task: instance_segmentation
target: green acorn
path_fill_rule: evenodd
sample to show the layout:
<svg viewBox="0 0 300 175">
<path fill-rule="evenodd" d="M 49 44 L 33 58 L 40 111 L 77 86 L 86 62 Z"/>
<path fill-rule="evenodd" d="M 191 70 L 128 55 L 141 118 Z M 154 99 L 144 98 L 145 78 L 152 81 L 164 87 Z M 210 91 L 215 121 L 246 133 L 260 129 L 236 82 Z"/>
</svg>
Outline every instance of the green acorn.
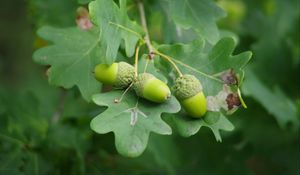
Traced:
<svg viewBox="0 0 300 175">
<path fill-rule="evenodd" d="M 139 74 L 135 81 L 133 85 L 133 87 L 137 95 L 146 99 L 153 102 L 160 103 L 164 102 L 170 97 L 171 93 L 169 87 L 163 82 L 151 74 L 147 73 L 141 73 L 143 74 Z"/>
<path fill-rule="evenodd" d="M 176 79 L 174 87 L 174 92 L 175 96 L 179 101 L 186 112 L 188 114 L 192 117 L 198 118 L 203 116 L 206 112 L 206 99 L 204 95 L 202 90 L 202 86 L 200 82 L 195 76 L 186 74 Z"/>
<path fill-rule="evenodd" d="M 121 89 L 128 87 L 132 82 L 134 79 L 134 77 L 135 71 L 133 66 L 125 62 L 121 62 L 117 63 L 113 63 L 112 65 L 104 64 L 99 64 L 94 68 L 95 77 L 98 81 L 104 84 L 111 85 L 113 85 L 114 88 Z"/>
</svg>

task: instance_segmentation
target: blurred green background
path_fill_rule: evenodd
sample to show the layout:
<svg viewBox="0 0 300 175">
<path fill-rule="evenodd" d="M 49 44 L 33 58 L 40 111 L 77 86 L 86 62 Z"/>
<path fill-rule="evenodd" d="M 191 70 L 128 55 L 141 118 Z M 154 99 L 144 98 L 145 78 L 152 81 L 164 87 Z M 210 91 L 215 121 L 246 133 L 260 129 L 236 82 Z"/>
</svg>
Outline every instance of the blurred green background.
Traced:
<svg viewBox="0 0 300 175">
<path fill-rule="evenodd" d="M 239 36 L 239 44 L 236 52 L 252 50 L 254 55 L 246 71 L 246 77 L 242 89 L 249 109 L 241 109 L 229 118 L 237 128 L 231 133 L 223 132 L 223 143 L 217 143 L 213 135 L 208 129 L 204 128 L 196 135 L 189 138 L 182 138 L 175 133 L 171 136 L 160 136 L 152 134 L 146 151 L 141 157 L 133 159 L 121 157 L 115 150 L 113 134 L 101 135 L 94 134 L 89 127 L 89 123 L 92 117 L 102 111 L 93 104 L 87 104 L 81 97 L 77 89 L 65 90 L 48 85 L 46 74 L 46 68 L 32 62 L 32 52 L 46 43 L 36 36 L 36 29 L 44 25 L 50 25 L 58 27 L 75 26 L 76 9 L 81 5 L 75 0 L 0 0 L 0 175 L 24 174 L 28 175 L 37 174 L 59 175 L 64 174 L 182 174 L 208 174 L 295 175 L 300 174 L 300 138 L 299 134 L 300 88 L 300 44 L 299 39 L 300 23 L 299 0 L 220 0 L 215 2 L 227 11 L 228 16 L 219 22 L 219 26 L 228 36 L 228 30 L 236 34 L 229 34 Z M 189 40 L 189 35 L 178 38 L 172 24 L 166 26 L 169 22 L 166 18 L 163 1 L 157 0 L 145 1 L 151 36 L 157 41 L 167 43 Z M 136 11 L 131 9 L 130 12 L 133 16 Z"/>
</svg>

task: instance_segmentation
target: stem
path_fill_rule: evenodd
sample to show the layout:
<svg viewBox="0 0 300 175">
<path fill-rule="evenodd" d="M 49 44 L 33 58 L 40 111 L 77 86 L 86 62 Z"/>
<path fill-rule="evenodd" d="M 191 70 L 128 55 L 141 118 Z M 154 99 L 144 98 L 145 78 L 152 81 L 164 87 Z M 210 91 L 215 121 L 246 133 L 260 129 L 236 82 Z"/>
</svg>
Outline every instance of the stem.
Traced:
<svg viewBox="0 0 300 175">
<path fill-rule="evenodd" d="M 156 54 L 165 59 L 172 64 L 175 69 L 181 78 L 183 76 L 182 72 L 180 70 L 172 59 L 173 58 L 171 58 L 168 56 L 158 51 L 155 51 L 154 54 Z"/>
<path fill-rule="evenodd" d="M 148 48 L 149 54 L 150 59 L 153 59 L 154 55 L 155 54 L 159 55 L 163 58 L 164 58 L 173 65 L 176 70 L 181 78 L 182 74 L 181 72 L 174 62 L 168 56 L 161 53 L 157 51 L 155 53 L 155 51 L 151 43 L 150 37 L 146 21 L 144 6 L 142 0 L 138 0 L 138 2 L 137 2 L 140 15 L 142 26 L 144 30 L 145 34 L 145 41 Z"/>
<path fill-rule="evenodd" d="M 147 25 L 146 20 L 144 6 L 142 0 L 138 0 L 138 2 L 137 3 L 140 15 L 142 26 L 144 30 L 145 34 L 145 40 L 149 53 L 150 60 L 151 59 L 153 59 L 155 53 L 165 59 L 173 65 L 180 77 L 183 75 L 179 69 L 176 64 L 177 63 L 194 71 L 207 77 L 222 83 L 223 82 L 213 76 L 207 74 L 196 69 L 179 61 L 175 60 L 168 56 L 158 51 L 152 46 L 151 42 Z"/>
<path fill-rule="evenodd" d="M 132 83 L 131 83 L 122 94 L 120 98 L 119 99 L 115 99 L 114 102 L 117 103 L 121 102 L 124 96 L 132 86 L 134 84 Z"/>
<path fill-rule="evenodd" d="M 138 75 L 138 64 L 139 52 L 140 46 L 138 46 L 136 47 L 135 56 L 135 77 L 139 76 Z"/>
<path fill-rule="evenodd" d="M 239 99 L 242 105 L 246 110 L 247 108 L 247 106 L 241 95 L 240 89 L 238 88 L 237 90 Z"/>
<path fill-rule="evenodd" d="M 151 58 L 152 60 L 154 56 L 153 53 L 154 50 L 152 45 L 151 42 L 148 29 L 145 15 L 144 5 L 142 1 L 143 0 L 138 0 L 137 4 L 138 6 L 139 11 L 141 20 L 141 23 L 145 33 L 145 40 L 149 53 L 150 60 Z"/>
</svg>

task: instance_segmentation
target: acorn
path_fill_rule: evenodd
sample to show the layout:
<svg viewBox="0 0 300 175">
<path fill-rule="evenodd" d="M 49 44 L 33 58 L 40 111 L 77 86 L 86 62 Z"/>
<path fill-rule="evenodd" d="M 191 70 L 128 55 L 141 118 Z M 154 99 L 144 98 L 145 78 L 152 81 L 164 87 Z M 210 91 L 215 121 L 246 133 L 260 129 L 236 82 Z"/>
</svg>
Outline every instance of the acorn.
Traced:
<svg viewBox="0 0 300 175">
<path fill-rule="evenodd" d="M 206 100 L 205 95 L 204 95 L 202 90 L 202 86 L 200 82 L 195 76 L 187 74 L 184 75 L 176 79 L 174 87 L 174 94 L 177 99 L 178 99 L 186 113 L 190 116 L 195 118 L 199 118 L 205 115 L 207 109 L 206 108 Z"/>
<path fill-rule="evenodd" d="M 142 73 L 137 76 L 133 85 L 133 87 L 137 95 L 150 101 L 158 103 L 162 103 L 166 101 L 166 100 L 170 98 L 171 94 L 169 87 L 162 81 L 158 79 L 154 76 L 152 74 L 146 73 Z"/>
<path fill-rule="evenodd" d="M 121 62 L 117 63 L 114 63 L 110 65 L 106 64 L 99 64 L 94 68 L 95 77 L 98 81 L 104 84 L 110 85 L 114 85 L 112 86 L 117 89 L 122 89 L 127 87 L 132 83 L 134 79 L 135 71 L 133 66 L 125 62 Z"/>
</svg>

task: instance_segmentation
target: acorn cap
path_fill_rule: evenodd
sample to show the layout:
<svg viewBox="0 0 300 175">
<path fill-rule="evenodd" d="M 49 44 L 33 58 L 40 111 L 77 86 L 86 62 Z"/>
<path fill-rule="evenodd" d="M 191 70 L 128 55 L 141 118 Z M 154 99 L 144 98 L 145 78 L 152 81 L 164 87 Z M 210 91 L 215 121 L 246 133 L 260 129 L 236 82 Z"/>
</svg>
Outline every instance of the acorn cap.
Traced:
<svg viewBox="0 0 300 175">
<path fill-rule="evenodd" d="M 147 73 L 143 73 L 141 74 L 140 74 L 137 76 L 133 85 L 133 87 L 135 91 L 138 96 L 143 97 L 144 84 L 150 79 L 155 78 L 152 74 Z"/>
<path fill-rule="evenodd" d="M 183 100 L 191 97 L 197 94 L 202 91 L 202 86 L 200 82 L 195 76 L 187 74 L 183 75 L 183 76 L 176 79 L 174 87 L 173 86 L 175 97 L 179 100 Z"/>
<path fill-rule="evenodd" d="M 132 82 L 134 79 L 135 71 L 133 66 L 125 62 L 119 62 L 118 64 L 118 68 L 116 80 L 114 84 L 114 87 L 118 89 L 122 89 L 128 87 Z"/>
</svg>

